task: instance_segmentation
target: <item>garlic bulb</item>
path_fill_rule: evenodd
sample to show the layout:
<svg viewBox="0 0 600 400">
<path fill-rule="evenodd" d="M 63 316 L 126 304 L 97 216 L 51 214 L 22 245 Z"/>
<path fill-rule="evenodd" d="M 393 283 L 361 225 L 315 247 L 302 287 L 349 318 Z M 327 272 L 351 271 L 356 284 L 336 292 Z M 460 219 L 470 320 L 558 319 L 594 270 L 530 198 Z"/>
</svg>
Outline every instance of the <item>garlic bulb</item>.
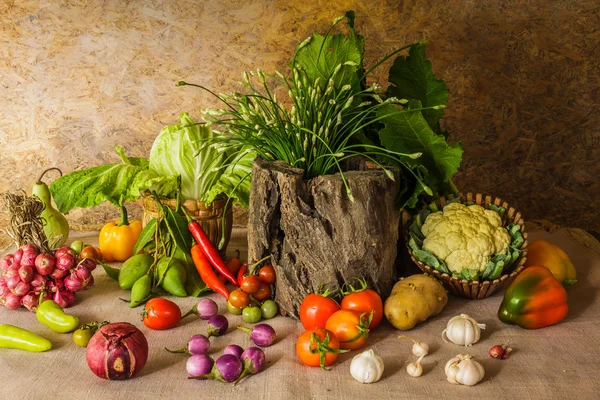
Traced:
<svg viewBox="0 0 600 400">
<path fill-rule="evenodd" d="M 486 325 L 484 324 L 479 324 L 476 320 L 465 314 L 461 314 L 450 319 L 445 330 L 443 331 L 442 336 L 443 340 L 448 344 L 448 340 L 459 345 L 470 346 L 480 340 L 480 330 L 485 329 Z"/>
<path fill-rule="evenodd" d="M 418 377 L 422 375 L 423 371 L 423 369 L 421 363 L 420 363 L 424 356 L 423 354 L 416 362 L 410 363 L 408 364 L 406 369 L 408 374 L 413 377 Z"/>
<path fill-rule="evenodd" d="M 382 376 L 384 369 L 384 364 L 381 357 L 371 349 L 355 356 L 352 360 L 350 366 L 350 372 L 353 378 L 362 383 L 373 383 L 378 381 Z"/>
<path fill-rule="evenodd" d="M 482 380 L 485 374 L 484 367 L 470 355 L 464 355 L 460 354 L 448 361 L 445 366 L 445 371 L 447 379 L 450 383 L 472 386 Z"/>
</svg>

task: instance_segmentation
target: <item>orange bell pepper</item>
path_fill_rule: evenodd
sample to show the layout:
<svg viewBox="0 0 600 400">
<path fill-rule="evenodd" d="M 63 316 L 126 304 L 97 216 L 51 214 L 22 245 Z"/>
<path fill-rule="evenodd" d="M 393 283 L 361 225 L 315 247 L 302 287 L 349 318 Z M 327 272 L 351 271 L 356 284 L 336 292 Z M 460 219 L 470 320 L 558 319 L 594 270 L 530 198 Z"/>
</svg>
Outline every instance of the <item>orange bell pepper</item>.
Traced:
<svg viewBox="0 0 600 400">
<path fill-rule="evenodd" d="M 127 213 L 124 206 L 121 209 L 121 217 L 120 221 L 109 222 L 101 229 L 99 237 L 99 247 L 105 261 L 124 261 L 133 256 L 133 250 L 142 230 L 142 225 L 141 221 L 135 220 L 128 222 Z"/>
<path fill-rule="evenodd" d="M 568 312 L 567 297 L 566 291 L 562 284 L 556 279 L 548 268 L 541 266 L 532 266 L 523 270 L 516 278 L 506 291 L 498 312 L 498 316 L 501 321 L 508 324 L 516 324 L 525 329 L 536 329 L 556 324 L 565 318 Z"/>
</svg>

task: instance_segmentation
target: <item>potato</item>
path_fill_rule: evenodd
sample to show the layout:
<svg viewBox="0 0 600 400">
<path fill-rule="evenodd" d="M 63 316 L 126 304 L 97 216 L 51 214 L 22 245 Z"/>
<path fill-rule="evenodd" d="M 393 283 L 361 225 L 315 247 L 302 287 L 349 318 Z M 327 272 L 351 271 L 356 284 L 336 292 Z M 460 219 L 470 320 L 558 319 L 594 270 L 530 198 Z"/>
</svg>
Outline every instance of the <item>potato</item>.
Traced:
<svg viewBox="0 0 600 400">
<path fill-rule="evenodd" d="M 402 279 L 394 285 L 392 292 L 385 302 L 384 309 L 384 313 L 388 321 L 396 328 L 402 330 L 410 330 L 416 325 L 441 312 L 447 303 L 448 299 L 447 293 L 442 284 L 438 281 L 428 275 L 423 274 L 419 274 Z"/>
</svg>

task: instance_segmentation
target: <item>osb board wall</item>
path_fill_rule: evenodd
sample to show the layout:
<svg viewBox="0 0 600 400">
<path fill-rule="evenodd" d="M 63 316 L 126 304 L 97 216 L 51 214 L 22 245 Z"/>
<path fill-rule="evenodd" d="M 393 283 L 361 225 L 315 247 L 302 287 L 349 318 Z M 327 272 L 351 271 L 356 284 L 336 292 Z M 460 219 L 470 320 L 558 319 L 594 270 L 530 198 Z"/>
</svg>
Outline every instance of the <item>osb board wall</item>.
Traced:
<svg viewBox="0 0 600 400">
<path fill-rule="evenodd" d="M 599 149 L 600 5 L 597 1 L 519 0 L 381 1 L 173 0 L 155 1 L 135 0 L 43 1 L 5 0 L 0 3 L 0 191 L 30 187 L 37 174 L 46 167 L 57 166 L 67 172 L 117 160 L 111 146 L 120 144 L 133 156 L 147 155 L 155 137 L 163 125 L 174 123 L 182 110 L 198 118 L 201 109 L 218 105 L 215 99 L 200 90 L 173 86 L 179 79 L 200 83 L 223 93 L 238 89 L 243 71 L 260 67 L 266 71 L 285 68 L 295 46 L 317 29 L 323 33 L 333 18 L 352 8 L 357 12 L 357 30 L 366 37 L 366 65 L 371 65 L 386 53 L 406 43 L 428 39 L 428 53 L 437 74 L 452 90 L 445 125 L 454 140 L 462 141 L 465 151 L 462 168 L 455 180 L 459 189 L 494 194 L 518 206 L 527 219 L 544 219 L 573 227 L 600 230 L 600 190 Z M 115 210 L 107 206 L 71 213 L 70 220 L 78 225 L 101 224 Z M 384 84 L 384 67 L 373 78 Z"/>
</svg>

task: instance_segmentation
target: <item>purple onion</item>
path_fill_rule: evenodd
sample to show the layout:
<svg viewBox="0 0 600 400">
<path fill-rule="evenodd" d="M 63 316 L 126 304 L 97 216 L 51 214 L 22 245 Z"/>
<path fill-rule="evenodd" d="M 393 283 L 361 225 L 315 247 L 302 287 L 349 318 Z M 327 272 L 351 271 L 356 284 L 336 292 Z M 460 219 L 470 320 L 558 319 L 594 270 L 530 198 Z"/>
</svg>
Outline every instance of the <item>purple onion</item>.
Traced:
<svg viewBox="0 0 600 400">
<path fill-rule="evenodd" d="M 75 268 L 75 272 L 78 278 L 83 281 L 88 280 L 91 275 L 91 271 L 87 265 L 82 263 L 81 263 Z"/>
<path fill-rule="evenodd" d="M 207 327 L 207 337 L 209 338 L 212 336 L 220 336 L 226 333 L 229 325 L 226 317 L 222 315 L 214 315 L 208 320 Z"/>
<path fill-rule="evenodd" d="M 69 270 L 64 270 L 56 268 L 56 270 L 55 268 L 49 276 L 55 280 L 61 280 L 69 274 Z"/>
<path fill-rule="evenodd" d="M 29 252 L 24 252 L 20 264 L 21 266 L 25 265 L 33 268 L 36 264 L 36 259 L 38 255 L 37 253 Z"/>
<path fill-rule="evenodd" d="M 72 273 L 64 279 L 64 284 L 66 289 L 72 292 L 77 292 L 83 289 L 83 284 L 82 280 L 74 273 Z"/>
<path fill-rule="evenodd" d="M 35 260 L 35 267 L 38 273 L 45 276 L 50 274 L 54 271 L 56 262 L 55 258 L 51 255 L 46 253 L 42 253 L 37 256 Z"/>
<path fill-rule="evenodd" d="M 46 277 L 45 277 L 37 272 L 34 272 L 32 280 L 30 283 L 31 286 L 36 288 L 43 287 L 45 286 L 46 282 Z"/>
<path fill-rule="evenodd" d="M 89 278 L 83 281 L 83 289 L 86 290 L 90 288 L 90 287 L 94 285 L 94 279 L 93 275 L 90 275 Z"/>
<path fill-rule="evenodd" d="M 4 271 L 5 270 L 9 269 L 13 264 L 14 266 L 15 262 L 14 255 L 10 254 L 5 256 L 0 260 L 0 270 Z"/>
<path fill-rule="evenodd" d="M 13 290 L 14 290 L 19 283 L 23 283 L 22 282 L 19 276 L 17 275 L 13 276 L 6 276 L 5 279 L 5 283 L 8 289 L 12 291 Z"/>
<path fill-rule="evenodd" d="M 216 302 L 212 299 L 204 298 L 197 303 L 192 309 L 182 316 L 182 319 L 188 316 L 193 314 L 199 316 L 202 320 L 207 320 L 216 315 L 218 311 L 218 306 Z"/>
<path fill-rule="evenodd" d="M 210 374 L 213 367 L 214 361 L 210 357 L 205 354 L 195 354 L 188 359 L 186 363 L 186 367 L 187 373 L 189 378 L 200 378 L 205 375 Z"/>
<path fill-rule="evenodd" d="M 22 305 L 28 309 L 29 311 L 33 311 L 37 308 L 39 299 L 37 295 L 36 296 L 34 292 L 29 292 L 29 293 L 22 297 L 21 300 Z"/>
<path fill-rule="evenodd" d="M 39 252 L 39 250 L 36 245 L 32 244 L 26 244 L 21 247 L 22 254 L 29 253 L 33 253 L 38 254 Z"/>
<path fill-rule="evenodd" d="M 238 345 L 234 344 L 230 344 L 232 345 L 229 345 L 224 349 L 223 354 L 230 354 L 240 358 L 244 351 L 243 348 Z"/>
<path fill-rule="evenodd" d="M 3 295 L 3 299 L 1 304 L 2 304 L 6 307 L 11 310 L 15 310 L 21 307 L 21 297 L 16 295 L 13 293 L 9 291 Z"/>
<path fill-rule="evenodd" d="M 70 254 L 64 254 L 61 256 L 56 258 L 56 268 L 62 270 L 69 270 L 75 266 L 75 257 Z"/>
<path fill-rule="evenodd" d="M 74 304 L 75 300 L 75 295 L 74 293 L 64 289 L 61 289 L 57 290 L 53 297 L 53 300 L 59 305 L 63 308 L 67 308 Z"/>
<path fill-rule="evenodd" d="M 21 297 L 26 295 L 30 290 L 30 284 L 25 282 L 20 281 L 15 287 L 12 291 L 16 295 Z"/>
<path fill-rule="evenodd" d="M 240 358 L 244 364 L 244 369 L 248 371 L 248 373 L 253 374 L 260 372 L 264 368 L 265 362 L 265 356 L 264 352 L 260 348 L 254 347 L 250 347 L 242 353 Z"/>
<path fill-rule="evenodd" d="M 237 328 L 249 334 L 252 342 L 258 346 L 263 347 L 267 347 L 273 344 L 275 340 L 276 336 L 276 332 L 270 325 L 266 324 L 257 324 L 252 329 L 240 326 Z"/>
<path fill-rule="evenodd" d="M 18 249 L 13 255 L 13 260 L 14 260 L 13 264 L 18 265 L 19 265 L 23 255 L 23 251 L 22 249 Z"/>
<path fill-rule="evenodd" d="M 242 363 L 239 358 L 233 355 L 229 354 L 224 354 L 216 360 L 215 364 L 216 368 L 215 375 L 216 375 L 217 371 L 220 376 L 216 376 L 215 379 L 222 380 L 218 378 L 221 378 L 227 382 L 233 382 L 237 380 L 240 376 L 242 372 L 243 368 Z"/>
<path fill-rule="evenodd" d="M 23 282 L 31 282 L 33 278 L 34 270 L 31 266 L 23 265 L 19 268 L 18 272 L 20 277 Z"/>
<path fill-rule="evenodd" d="M 62 246 L 55 250 L 54 257 L 58 259 L 65 255 L 69 255 L 73 257 L 74 257 L 76 256 L 76 252 L 68 246 Z"/>
<path fill-rule="evenodd" d="M 201 334 L 197 334 L 192 336 L 189 340 L 187 345 L 184 348 L 176 350 L 170 350 L 167 348 L 165 348 L 168 352 L 173 353 L 181 353 L 191 355 L 208 354 L 210 347 L 210 343 L 209 339 L 205 336 Z"/>
</svg>

